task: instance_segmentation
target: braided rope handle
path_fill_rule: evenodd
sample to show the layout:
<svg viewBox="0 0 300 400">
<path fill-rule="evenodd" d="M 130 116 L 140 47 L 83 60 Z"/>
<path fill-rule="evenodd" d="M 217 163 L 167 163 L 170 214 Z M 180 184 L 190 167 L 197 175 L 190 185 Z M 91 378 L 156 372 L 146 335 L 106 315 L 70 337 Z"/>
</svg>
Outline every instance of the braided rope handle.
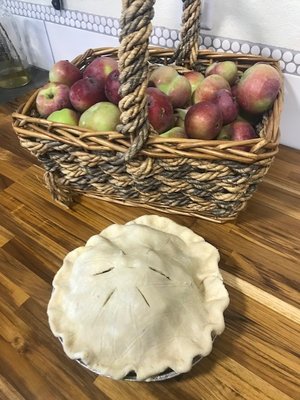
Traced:
<svg viewBox="0 0 300 400">
<path fill-rule="evenodd" d="M 122 99 L 119 103 L 119 107 L 121 112 L 120 123 L 118 130 L 131 139 L 131 145 L 122 158 L 125 162 L 131 159 L 142 149 L 148 138 L 151 131 L 151 127 L 147 118 L 147 99 L 146 90 L 148 85 L 149 73 L 149 49 L 148 51 L 149 40 L 152 30 L 152 26 L 151 22 L 154 15 L 154 6 L 155 0 L 122 0 L 122 6 L 120 44 L 118 53 L 120 74 L 119 78 L 121 83 L 120 92 Z M 195 63 L 197 56 L 200 26 L 199 24 L 201 4 L 201 0 L 183 0 L 183 10 L 181 40 L 180 44 L 174 55 L 174 62 L 179 63 L 183 63 L 188 56 L 191 64 Z"/>
</svg>

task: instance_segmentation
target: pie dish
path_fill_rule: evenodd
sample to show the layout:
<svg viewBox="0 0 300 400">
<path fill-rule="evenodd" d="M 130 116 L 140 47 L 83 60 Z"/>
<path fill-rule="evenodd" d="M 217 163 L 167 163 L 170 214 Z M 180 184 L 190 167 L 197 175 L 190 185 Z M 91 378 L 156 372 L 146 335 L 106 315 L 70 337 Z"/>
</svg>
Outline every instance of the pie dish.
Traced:
<svg viewBox="0 0 300 400">
<path fill-rule="evenodd" d="M 225 327 L 223 313 L 229 303 L 229 297 L 218 268 L 219 254 L 217 249 L 188 228 L 177 224 L 168 218 L 151 215 L 145 215 L 123 225 L 115 224 L 109 226 L 100 233 L 91 237 L 85 245 L 68 253 L 53 280 L 53 290 L 47 309 L 50 328 L 55 336 L 61 340 L 65 353 L 72 359 L 79 360 L 82 364 L 96 373 L 118 379 L 134 376 L 136 380 L 149 380 L 167 371 L 177 374 L 189 371 L 197 358 L 207 356 L 212 350 L 213 337 L 222 333 Z"/>
</svg>

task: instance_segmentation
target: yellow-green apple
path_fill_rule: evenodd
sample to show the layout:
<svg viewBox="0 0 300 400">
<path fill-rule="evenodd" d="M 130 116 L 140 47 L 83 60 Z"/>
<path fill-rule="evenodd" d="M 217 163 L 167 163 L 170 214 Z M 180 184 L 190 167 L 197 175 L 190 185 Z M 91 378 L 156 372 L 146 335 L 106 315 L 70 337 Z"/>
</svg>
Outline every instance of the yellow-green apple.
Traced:
<svg viewBox="0 0 300 400">
<path fill-rule="evenodd" d="M 231 125 L 233 124 L 227 124 L 229 125 L 224 125 L 221 130 L 219 134 L 217 135 L 216 140 L 231 140 L 232 136 L 232 129 Z"/>
<path fill-rule="evenodd" d="M 71 63 L 67 60 L 63 60 L 56 62 L 51 68 L 49 72 L 49 81 L 52 82 L 58 83 L 62 83 L 68 86 L 73 86 L 71 85 L 80 79 L 81 79 L 82 75 L 80 69 L 73 64 Z"/>
<path fill-rule="evenodd" d="M 238 106 L 235 100 L 234 100 L 230 91 L 226 89 L 222 89 L 217 92 L 216 97 L 216 103 L 218 106 L 222 114 L 223 120 L 223 124 L 225 125 L 230 123 L 234 121 L 236 118 L 238 114 Z"/>
<path fill-rule="evenodd" d="M 48 83 L 41 88 L 38 93 L 36 100 L 36 106 L 37 110 L 41 116 L 46 117 L 53 112 L 61 109 L 70 107 L 71 105 L 69 98 L 69 92 L 70 90 L 68 86 L 60 83 Z"/>
<path fill-rule="evenodd" d="M 74 108 L 78 111 L 82 112 L 86 110 L 94 104 L 106 100 L 104 89 L 95 78 L 88 78 L 83 78 L 79 80 L 72 85 L 70 89 L 70 100 Z"/>
<path fill-rule="evenodd" d="M 119 78 L 120 72 L 117 70 L 113 70 L 107 77 L 107 78 L 105 82 L 105 94 L 108 100 L 113 103 L 117 105 L 121 99 L 121 97 L 119 93 L 120 83 Z"/>
<path fill-rule="evenodd" d="M 205 102 L 198 103 L 190 107 L 186 115 L 185 120 L 185 131 L 188 137 L 195 139 L 201 139 L 206 140 L 213 139 L 217 136 L 220 131 L 222 127 L 222 116 L 221 112 L 216 104 L 212 102 L 205 101 Z"/>
<path fill-rule="evenodd" d="M 101 131 L 105 132 L 110 131 L 115 131 L 117 126 L 120 121 L 120 112 L 117 106 L 109 102 L 100 102 L 95 104 L 86 110 L 81 116 L 79 122 L 79 126 L 85 128 L 97 131 Z"/>
<path fill-rule="evenodd" d="M 272 106 L 278 94 L 282 84 L 280 74 L 275 68 L 270 65 L 262 63 L 257 63 L 246 70 L 237 85 L 237 100 L 240 106 L 246 111 L 253 114 L 259 114 L 269 110 Z"/>
<path fill-rule="evenodd" d="M 238 74 L 237 64 L 232 61 L 225 61 L 221 62 L 216 62 L 212 64 L 207 68 L 205 73 L 207 77 L 213 74 L 216 74 L 222 76 L 231 86 L 236 81 Z"/>
<path fill-rule="evenodd" d="M 172 138 L 187 138 L 187 136 L 184 129 L 181 127 L 177 127 L 177 126 L 165 132 L 160 134 L 161 137 Z"/>
<path fill-rule="evenodd" d="M 230 86 L 228 82 L 222 77 L 219 75 L 214 74 L 207 77 L 197 86 L 193 95 L 193 103 L 195 104 L 204 101 L 214 101 L 216 97 L 216 95 L 219 90 L 224 89 L 230 90 Z"/>
<path fill-rule="evenodd" d="M 66 108 L 59 110 L 52 113 L 48 116 L 47 120 L 54 122 L 62 123 L 65 124 L 70 125 L 77 126 L 79 121 L 79 116 L 77 112 L 73 110 L 68 108 Z"/>
<path fill-rule="evenodd" d="M 153 87 L 148 87 L 146 91 L 148 98 L 148 119 L 150 123 L 157 132 L 161 133 L 166 131 L 173 127 L 175 122 L 174 118 L 173 107 L 169 97 L 162 92 L 158 89 Z"/>
<path fill-rule="evenodd" d="M 183 74 L 189 81 L 191 86 L 192 92 L 193 93 L 199 84 L 203 81 L 205 77 L 204 76 L 201 72 L 195 71 L 190 71 Z"/>
<path fill-rule="evenodd" d="M 174 114 L 175 118 L 175 126 L 178 126 L 184 128 L 184 122 L 188 108 L 183 109 L 179 108 L 176 109 Z"/>
<path fill-rule="evenodd" d="M 149 84 L 154 86 L 164 93 L 169 97 L 174 108 L 181 108 L 185 106 L 190 101 L 191 95 L 191 85 L 188 79 L 182 75 L 177 72 L 175 68 L 168 66 L 160 66 L 151 73 L 149 80 Z"/>
<path fill-rule="evenodd" d="M 95 79 L 96 79 L 104 84 L 106 79 L 110 73 L 114 70 L 118 69 L 118 64 L 116 60 L 110 57 L 102 56 L 95 58 L 86 68 L 83 73 L 83 77 L 91 77 Z"/>
</svg>

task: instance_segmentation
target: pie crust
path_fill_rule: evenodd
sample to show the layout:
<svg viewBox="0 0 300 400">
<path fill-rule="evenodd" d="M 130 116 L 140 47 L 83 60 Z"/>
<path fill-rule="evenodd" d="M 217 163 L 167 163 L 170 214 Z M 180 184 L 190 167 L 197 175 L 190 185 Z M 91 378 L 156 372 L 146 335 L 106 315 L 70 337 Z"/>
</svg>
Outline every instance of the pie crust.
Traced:
<svg viewBox="0 0 300 400">
<path fill-rule="evenodd" d="M 221 334 L 225 328 L 223 314 L 229 303 L 229 297 L 218 268 L 219 254 L 216 248 L 188 228 L 179 225 L 168 218 L 151 215 L 146 215 L 122 225 L 113 224 L 88 240 L 85 246 L 76 249 L 67 254 L 61 267 L 53 281 L 53 290 L 47 309 L 50 327 L 54 335 L 61 339 L 65 353 L 72 359 L 78 359 L 94 372 L 116 379 L 122 379 L 134 371 L 137 380 L 146 380 L 161 373 L 169 368 L 179 374 L 190 370 L 195 356 L 207 356 L 212 351 L 212 336 Z"/>
</svg>

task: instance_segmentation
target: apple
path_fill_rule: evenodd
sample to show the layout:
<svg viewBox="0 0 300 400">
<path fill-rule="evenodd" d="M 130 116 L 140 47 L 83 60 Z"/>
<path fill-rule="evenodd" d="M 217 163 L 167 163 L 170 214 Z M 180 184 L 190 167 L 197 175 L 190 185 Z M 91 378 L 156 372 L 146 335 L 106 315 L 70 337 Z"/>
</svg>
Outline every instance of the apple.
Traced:
<svg viewBox="0 0 300 400">
<path fill-rule="evenodd" d="M 82 112 L 86 110 L 94 104 L 106 100 L 106 95 L 105 97 L 104 89 L 100 83 L 94 78 L 84 78 L 79 80 L 72 85 L 70 89 L 70 100 L 74 108 L 78 111 Z"/>
<path fill-rule="evenodd" d="M 186 115 L 187 112 L 189 108 L 181 109 L 182 108 L 177 108 L 175 111 L 175 124 L 176 126 L 184 128 L 184 123 Z"/>
<path fill-rule="evenodd" d="M 187 138 L 187 136 L 184 129 L 181 127 L 176 126 L 169 130 L 165 132 L 160 134 L 159 136 L 169 138 Z"/>
<path fill-rule="evenodd" d="M 67 108 L 66 108 L 59 110 L 52 113 L 48 116 L 47 120 L 54 122 L 56 122 L 74 126 L 78 126 L 79 119 L 78 112 L 77 114 L 74 110 Z"/>
<path fill-rule="evenodd" d="M 95 104 L 86 110 L 81 116 L 79 122 L 79 126 L 85 128 L 90 129 L 96 131 L 101 131 L 106 132 L 111 131 L 115 131 L 117 126 L 120 121 L 120 112 L 117 106 L 109 102 L 100 102 Z"/>
<path fill-rule="evenodd" d="M 222 127 L 222 129 L 216 138 L 218 140 L 226 140 L 241 141 L 246 140 L 253 139 L 258 137 L 252 125 L 244 120 L 237 120 Z M 251 146 L 243 145 L 241 146 L 236 146 L 233 148 L 240 150 L 249 151 Z"/>
<path fill-rule="evenodd" d="M 216 103 L 218 106 L 222 114 L 223 120 L 223 124 L 225 125 L 230 123 L 234 121 L 236 118 L 238 114 L 238 106 L 236 102 L 233 98 L 231 92 L 226 89 L 222 89 L 217 92 L 216 97 Z"/>
<path fill-rule="evenodd" d="M 118 105 L 118 104 L 121 99 L 121 97 L 119 93 L 120 85 L 119 77 L 120 73 L 118 70 L 113 70 L 108 76 L 105 82 L 105 94 L 108 100 L 114 104 Z"/>
<path fill-rule="evenodd" d="M 236 98 L 237 96 L 237 83 L 232 86 L 231 87 L 231 91 L 233 98 Z"/>
<path fill-rule="evenodd" d="M 175 68 L 168 66 L 160 66 L 153 71 L 150 76 L 149 80 L 149 84 L 154 86 L 164 93 L 169 97 L 174 108 L 182 108 L 190 101 L 192 89 L 189 80 L 185 76 L 181 75 L 177 72 Z"/>
<path fill-rule="evenodd" d="M 116 60 L 110 57 L 105 56 L 102 56 L 95 58 L 86 68 L 83 73 L 83 77 L 90 77 L 95 79 L 99 81 L 104 85 L 106 79 L 111 72 L 118 69 L 118 64 Z"/>
<path fill-rule="evenodd" d="M 80 69 L 71 63 L 67 60 L 63 60 L 56 62 L 51 68 L 49 72 L 49 81 L 51 82 L 60 83 L 64 84 L 68 86 L 73 86 L 71 85 L 80 79 L 81 79 L 82 75 Z"/>
<path fill-rule="evenodd" d="M 253 139 L 258 137 L 252 125 L 249 123 L 245 121 L 236 121 L 231 124 L 230 123 L 231 135 L 231 140 L 238 141 Z M 249 151 L 250 150 L 250 146 L 237 146 L 234 148 L 245 151 Z"/>
<path fill-rule="evenodd" d="M 175 122 L 172 103 L 171 104 L 170 98 L 158 89 L 153 87 L 148 87 L 146 91 L 148 98 L 148 119 L 150 123 L 157 132 L 161 133 L 166 131 L 173 127 Z"/>
<path fill-rule="evenodd" d="M 223 126 L 220 132 L 216 138 L 216 140 L 231 140 L 232 138 L 232 124 L 228 124 Z"/>
<path fill-rule="evenodd" d="M 36 104 L 37 110 L 41 116 L 46 117 L 55 111 L 65 108 L 69 108 L 71 105 L 69 98 L 69 92 L 70 90 L 68 86 L 60 83 L 48 83 L 41 88 L 38 93 L 36 100 Z"/>
<path fill-rule="evenodd" d="M 191 85 L 192 93 L 193 93 L 198 86 L 204 79 L 205 78 L 203 74 L 197 71 L 190 71 L 183 74 L 189 81 Z"/>
<path fill-rule="evenodd" d="M 198 103 L 190 107 L 186 115 L 185 120 L 185 131 L 188 137 L 195 139 L 200 139 L 207 140 L 214 139 L 218 134 L 221 130 L 223 121 L 221 112 L 216 104 L 213 102 L 204 102 Z"/>
<path fill-rule="evenodd" d="M 246 70 L 237 85 L 237 100 L 242 109 L 251 114 L 259 114 L 269 110 L 272 106 L 278 94 L 282 84 L 280 74 L 275 68 L 270 65 L 262 63 L 257 63 Z"/>
<path fill-rule="evenodd" d="M 214 74 L 207 77 L 197 86 L 193 95 L 193 103 L 195 104 L 204 101 L 214 101 L 216 97 L 216 95 L 219 90 L 224 89 L 230 90 L 230 86 L 228 82 L 222 77 L 219 75 Z"/>
<path fill-rule="evenodd" d="M 213 74 L 216 74 L 222 76 L 231 86 L 236 81 L 238 74 L 237 64 L 232 61 L 224 61 L 222 62 L 216 62 L 209 66 L 206 70 L 206 76 L 209 76 Z"/>
</svg>

